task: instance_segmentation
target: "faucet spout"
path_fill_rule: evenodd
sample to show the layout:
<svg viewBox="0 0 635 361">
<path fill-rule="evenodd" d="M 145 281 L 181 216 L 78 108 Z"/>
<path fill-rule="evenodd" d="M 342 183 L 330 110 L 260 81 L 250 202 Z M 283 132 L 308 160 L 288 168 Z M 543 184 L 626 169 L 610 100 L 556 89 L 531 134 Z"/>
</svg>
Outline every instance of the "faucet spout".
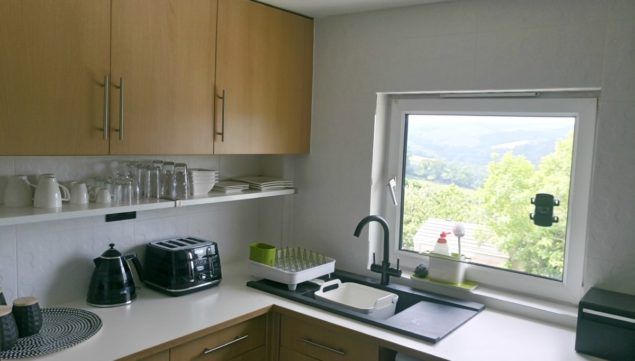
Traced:
<svg viewBox="0 0 635 361">
<path fill-rule="evenodd" d="M 401 272 L 398 268 L 394 269 L 390 268 L 389 255 L 389 226 L 385 219 L 376 215 L 370 215 L 363 218 L 358 224 L 354 232 L 355 237 L 359 237 L 365 225 L 373 221 L 377 222 L 382 226 L 384 235 L 383 238 L 383 261 L 381 266 L 375 264 L 371 265 L 371 271 L 381 273 L 381 284 L 386 286 L 389 282 L 389 275 L 400 276 Z"/>
</svg>

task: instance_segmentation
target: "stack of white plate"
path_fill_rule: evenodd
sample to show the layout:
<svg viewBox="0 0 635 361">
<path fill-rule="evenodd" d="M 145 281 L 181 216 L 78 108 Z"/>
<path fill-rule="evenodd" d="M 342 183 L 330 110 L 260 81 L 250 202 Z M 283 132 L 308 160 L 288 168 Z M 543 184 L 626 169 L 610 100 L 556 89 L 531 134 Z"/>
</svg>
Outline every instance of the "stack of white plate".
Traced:
<svg viewBox="0 0 635 361">
<path fill-rule="evenodd" d="M 249 189 L 249 184 L 243 182 L 233 181 L 219 181 L 215 186 L 215 191 L 217 191 L 227 193 L 238 193 L 243 191 Z"/>
<path fill-rule="evenodd" d="M 289 188 L 293 188 L 293 182 L 282 178 L 266 176 L 247 176 L 243 177 L 238 177 L 233 180 L 248 183 L 250 188 L 263 191 L 266 190 L 280 189 Z"/>
<path fill-rule="evenodd" d="M 214 170 L 194 168 L 190 170 L 189 175 L 189 179 L 191 194 L 195 196 L 198 195 L 205 195 L 210 192 L 218 181 L 219 175 L 218 171 Z"/>
</svg>

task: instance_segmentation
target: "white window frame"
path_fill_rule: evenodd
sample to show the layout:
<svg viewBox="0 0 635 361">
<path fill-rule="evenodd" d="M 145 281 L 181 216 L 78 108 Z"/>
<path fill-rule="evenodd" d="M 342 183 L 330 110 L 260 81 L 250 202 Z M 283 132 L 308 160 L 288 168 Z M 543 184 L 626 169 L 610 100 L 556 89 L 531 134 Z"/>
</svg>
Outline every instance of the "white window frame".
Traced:
<svg viewBox="0 0 635 361">
<path fill-rule="evenodd" d="M 467 269 L 466 278 L 489 287 L 575 304 L 582 297 L 585 253 L 587 238 L 587 223 L 597 111 L 597 97 L 571 97 L 558 93 L 557 97 L 535 98 L 514 98 L 505 93 L 502 97 L 448 98 L 425 96 L 379 94 L 375 128 L 375 141 L 373 158 L 373 186 L 371 190 L 371 210 L 380 211 L 391 227 L 391 263 L 399 259 L 404 270 L 412 270 L 419 264 L 427 261 L 424 256 L 399 249 L 401 226 L 401 206 L 395 206 L 386 185 L 391 177 L 396 177 L 397 182 L 396 195 L 398 200 L 402 199 L 401 191 L 404 143 L 405 114 L 522 116 L 576 116 L 574 132 L 573 157 L 568 209 L 567 238 L 565 246 L 565 265 L 561 281 L 471 264 Z M 377 234 L 371 234 L 371 245 L 381 244 L 372 238 Z"/>
</svg>

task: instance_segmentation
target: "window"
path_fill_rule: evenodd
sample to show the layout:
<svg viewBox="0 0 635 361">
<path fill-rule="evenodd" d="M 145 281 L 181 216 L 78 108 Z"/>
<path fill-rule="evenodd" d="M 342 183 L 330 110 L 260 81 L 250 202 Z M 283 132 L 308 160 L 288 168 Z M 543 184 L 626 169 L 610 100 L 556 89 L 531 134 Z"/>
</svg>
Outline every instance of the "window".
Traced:
<svg viewBox="0 0 635 361">
<path fill-rule="evenodd" d="M 386 186 L 373 188 L 379 195 L 373 197 L 392 226 L 394 255 L 406 269 L 425 261 L 425 254 L 433 248 L 440 233 L 451 231 L 458 222 L 467 230 L 461 240 L 461 253 L 468 258 L 467 278 L 486 285 L 576 303 L 581 295 L 587 212 L 595 122 L 596 98 L 564 98 L 560 92 L 556 97 L 491 98 L 446 98 L 406 95 L 385 97 L 387 110 L 383 124 L 376 125 L 375 157 L 384 160 L 374 162 L 374 167 L 380 167 L 378 182 L 388 183 L 387 179 L 396 177 L 396 207 Z M 450 234 L 447 241 L 451 252 L 458 254 L 458 239 Z M 549 200 L 555 206 L 544 208 L 543 199 Z"/>
</svg>

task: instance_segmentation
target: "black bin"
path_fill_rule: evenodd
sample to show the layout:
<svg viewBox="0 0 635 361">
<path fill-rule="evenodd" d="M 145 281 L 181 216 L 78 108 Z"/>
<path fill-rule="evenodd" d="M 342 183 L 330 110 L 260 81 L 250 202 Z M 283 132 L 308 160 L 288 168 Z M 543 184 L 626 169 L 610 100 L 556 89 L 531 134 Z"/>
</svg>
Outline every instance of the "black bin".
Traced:
<svg viewBox="0 0 635 361">
<path fill-rule="evenodd" d="M 593 288 L 586 293 L 579 304 L 575 351 L 612 360 L 635 360 L 635 296 Z"/>
</svg>

